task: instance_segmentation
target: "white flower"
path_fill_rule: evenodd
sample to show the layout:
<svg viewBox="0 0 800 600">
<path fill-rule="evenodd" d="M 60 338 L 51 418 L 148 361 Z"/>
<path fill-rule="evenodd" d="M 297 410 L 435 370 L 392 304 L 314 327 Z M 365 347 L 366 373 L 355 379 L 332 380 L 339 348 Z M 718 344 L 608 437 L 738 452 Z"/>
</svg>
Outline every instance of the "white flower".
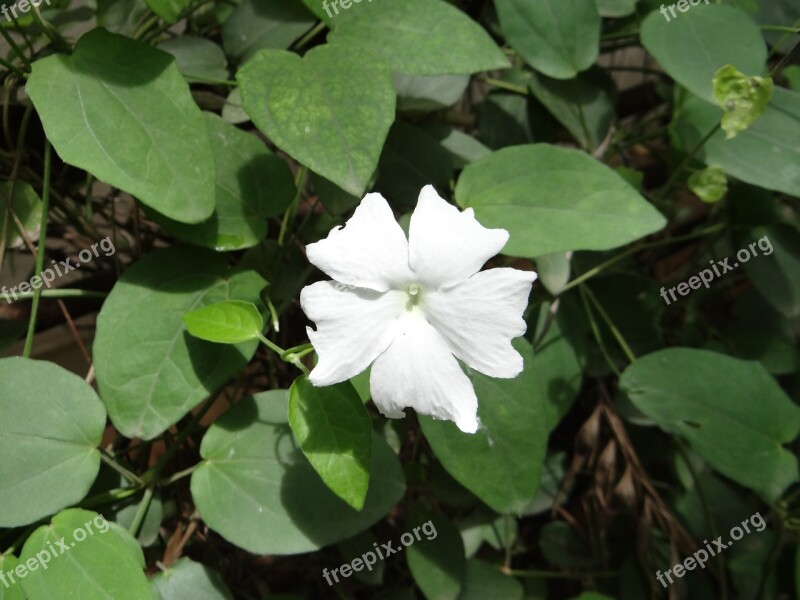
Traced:
<svg viewBox="0 0 800 600">
<path fill-rule="evenodd" d="M 526 325 L 522 317 L 536 273 L 506 267 L 479 272 L 484 263 L 502 249 L 510 236 L 506 230 L 484 228 L 474 217 L 472 208 L 462 212 L 439 197 L 432 186 L 424 187 L 411 220 L 408 240 L 381 194 L 367 194 L 344 228 L 334 228 L 327 238 L 307 247 L 308 260 L 335 280 L 319 282 L 302 289 L 301 307 L 318 328 L 307 332 L 320 360 L 309 376 L 315 386 L 330 385 L 350 379 L 372 365 L 370 385 L 373 402 L 386 417 L 401 418 L 405 407 L 412 407 L 419 413 L 454 421 L 463 432 L 473 433 L 478 429 L 477 400 L 472 384 L 459 365 L 456 357 L 480 373 L 499 378 L 513 378 L 521 372 L 524 363 L 510 340 L 525 333 Z"/>
</svg>

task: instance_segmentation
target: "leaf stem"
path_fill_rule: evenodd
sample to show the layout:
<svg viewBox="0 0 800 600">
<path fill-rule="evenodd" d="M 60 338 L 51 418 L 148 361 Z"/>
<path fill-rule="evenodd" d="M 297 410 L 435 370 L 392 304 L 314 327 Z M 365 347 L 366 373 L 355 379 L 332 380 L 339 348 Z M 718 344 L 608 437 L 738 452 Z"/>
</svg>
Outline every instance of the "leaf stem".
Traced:
<svg viewBox="0 0 800 600">
<path fill-rule="evenodd" d="M 130 471 L 117 462 L 109 453 L 101 449 L 100 454 L 101 460 L 114 470 L 124 477 L 130 483 L 142 487 L 144 482 L 134 473 Z"/>
<path fill-rule="evenodd" d="M 45 135 L 44 156 L 44 177 L 42 199 L 42 208 L 39 235 L 39 240 L 35 264 L 35 273 L 42 273 L 47 235 L 47 226 L 49 214 L 50 185 L 51 175 L 51 150 L 49 141 Z M 23 357 L 29 358 L 32 350 L 33 337 L 34 337 L 42 288 L 40 286 L 33 291 L 34 294 L 26 339 L 23 351 Z"/>
</svg>

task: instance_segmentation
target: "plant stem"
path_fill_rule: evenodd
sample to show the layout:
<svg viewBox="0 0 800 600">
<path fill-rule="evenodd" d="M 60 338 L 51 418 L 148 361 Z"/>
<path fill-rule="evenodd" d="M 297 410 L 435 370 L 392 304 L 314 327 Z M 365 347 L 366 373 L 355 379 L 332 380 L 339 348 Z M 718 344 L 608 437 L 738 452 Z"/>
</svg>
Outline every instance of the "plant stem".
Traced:
<svg viewBox="0 0 800 600">
<path fill-rule="evenodd" d="M 523 95 L 529 95 L 529 92 L 528 88 L 493 78 L 489 77 L 483 77 L 482 81 L 494 87 L 514 92 Z"/>
<path fill-rule="evenodd" d="M 582 283 L 600 273 L 609 267 L 638 252 L 643 250 L 685 241 L 705 236 L 718 231 L 724 227 L 725 223 L 718 223 L 700 231 L 685 235 L 672 238 L 665 238 L 652 242 L 634 246 L 593 268 L 572 280 L 561 290 L 560 295 L 572 288 Z"/>
<path fill-rule="evenodd" d="M 308 176 L 308 168 L 302 165 L 298 172 L 295 180 L 296 188 L 296 193 L 292 202 L 285 212 L 283 218 L 278 238 L 278 245 L 283 247 L 289 224 L 294 218 L 298 209 L 299 204 Z"/>
<path fill-rule="evenodd" d="M 47 227 L 49 212 L 50 184 L 51 174 L 51 153 L 49 140 L 45 136 L 44 157 L 44 178 L 42 200 L 42 209 L 35 269 L 37 274 L 41 273 L 43 269 L 44 254 L 47 236 Z M 34 290 L 34 295 L 28 327 L 28 330 L 22 356 L 29 359 L 31 353 L 42 288 L 40 287 Z"/>
<path fill-rule="evenodd" d="M 116 462 L 113 457 L 106 452 L 101 450 L 100 456 L 102 461 L 106 463 L 110 467 L 116 471 L 132 484 L 142 487 L 144 482 L 135 474 Z"/>
<path fill-rule="evenodd" d="M 309 375 L 309 370 L 304 366 L 300 360 L 301 358 L 313 350 L 306 349 L 299 353 L 292 352 L 293 349 L 285 350 L 259 333 L 259 338 L 262 343 L 279 355 L 280 359 L 294 365 L 306 375 Z"/>
<path fill-rule="evenodd" d="M 48 290 L 40 289 L 41 297 L 46 298 L 73 298 L 77 297 L 88 298 L 106 298 L 108 293 L 75 289 L 52 289 Z M 22 300 L 33 299 L 37 292 L 16 292 L 16 300 Z"/>
<path fill-rule="evenodd" d="M 702 148 L 706 144 L 710 138 L 720 130 L 721 126 L 721 122 L 715 125 L 695 146 L 683 159 L 679 165 L 675 169 L 666 183 L 656 197 L 656 204 L 664 199 L 677 179 L 681 176 L 683 170 L 686 166 Z"/>
<path fill-rule="evenodd" d="M 317 35 L 327 27 L 327 26 L 324 22 L 320 21 L 310 30 L 302 37 L 298 40 L 293 49 L 295 50 L 299 50 L 303 48 Z"/>
<path fill-rule="evenodd" d="M 137 537 L 140 529 L 151 503 L 154 494 L 155 484 L 155 480 L 153 480 L 146 488 L 142 499 L 129 529 L 130 532 L 133 537 Z"/>
<path fill-rule="evenodd" d="M 585 290 L 587 296 L 592 303 L 611 331 L 623 352 L 631 363 L 635 362 L 636 358 L 630 347 L 622 335 L 605 310 L 599 302 L 594 294 L 588 286 L 581 285 L 581 288 Z"/>
</svg>

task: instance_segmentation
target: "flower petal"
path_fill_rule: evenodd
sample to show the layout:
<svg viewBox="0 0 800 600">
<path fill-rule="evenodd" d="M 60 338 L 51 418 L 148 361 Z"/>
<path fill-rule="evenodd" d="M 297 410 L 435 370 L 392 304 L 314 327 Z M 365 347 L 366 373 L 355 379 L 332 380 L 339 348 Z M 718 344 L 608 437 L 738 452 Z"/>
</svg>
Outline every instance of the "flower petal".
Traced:
<svg viewBox="0 0 800 600">
<path fill-rule="evenodd" d="M 408 262 L 408 242 L 385 199 L 379 194 L 374 193 L 366 195 L 345 227 L 335 227 L 325 239 L 306 246 L 308 260 L 336 281 L 381 292 L 402 286 L 410 280 L 411 274 Z"/>
<path fill-rule="evenodd" d="M 419 281 L 434 289 L 454 284 L 477 273 L 489 259 L 499 253 L 508 240 L 509 233 L 502 229 L 487 229 L 477 221 L 471 208 L 462 212 L 455 206 L 448 203 L 438 195 L 435 189 L 429 185 L 421 190 L 417 206 L 411 218 L 409 233 L 409 262 Z"/>
<path fill-rule="evenodd" d="M 477 399 L 472 384 L 459 365 L 442 338 L 418 310 L 407 314 L 401 321 L 402 329 L 387 350 L 377 358 L 372 367 L 370 385 L 373 400 L 383 415 L 392 418 L 404 417 L 403 408 L 412 406 L 418 413 L 429 415 L 434 418 L 452 420 L 465 433 L 474 433 L 477 429 Z"/>
<path fill-rule="evenodd" d="M 511 340 L 526 333 L 526 324 L 522 316 L 527 304 L 532 284 L 537 277 L 537 273 L 509 268 L 497 268 L 483 271 L 448 289 L 435 291 L 425 295 L 424 310 L 429 321 L 446 341 L 450 350 L 460 359 L 474 369 L 492 377 L 511 378 L 519 374 L 523 367 L 523 359 L 511 344 Z"/>
<path fill-rule="evenodd" d="M 301 291 L 301 305 L 308 318 L 316 324 L 317 330 L 307 328 L 308 336 L 320 360 L 309 376 L 311 383 L 317 386 L 331 385 L 351 378 L 365 370 L 393 341 L 399 330 L 399 317 L 403 311 L 405 294 L 397 291 L 381 292 L 362 288 L 350 289 L 338 282 L 322 281 L 306 287 Z"/>
</svg>

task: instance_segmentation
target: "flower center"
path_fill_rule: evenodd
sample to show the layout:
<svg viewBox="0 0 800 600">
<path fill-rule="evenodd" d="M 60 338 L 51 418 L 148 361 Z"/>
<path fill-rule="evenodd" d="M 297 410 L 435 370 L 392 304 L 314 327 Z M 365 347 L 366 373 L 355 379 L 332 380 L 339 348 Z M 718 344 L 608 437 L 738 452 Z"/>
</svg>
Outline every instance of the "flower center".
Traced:
<svg viewBox="0 0 800 600">
<path fill-rule="evenodd" d="M 422 300 L 422 290 L 419 284 L 415 283 L 410 283 L 406 288 L 407 297 L 406 308 L 408 310 L 412 310 L 420 304 Z"/>
</svg>

